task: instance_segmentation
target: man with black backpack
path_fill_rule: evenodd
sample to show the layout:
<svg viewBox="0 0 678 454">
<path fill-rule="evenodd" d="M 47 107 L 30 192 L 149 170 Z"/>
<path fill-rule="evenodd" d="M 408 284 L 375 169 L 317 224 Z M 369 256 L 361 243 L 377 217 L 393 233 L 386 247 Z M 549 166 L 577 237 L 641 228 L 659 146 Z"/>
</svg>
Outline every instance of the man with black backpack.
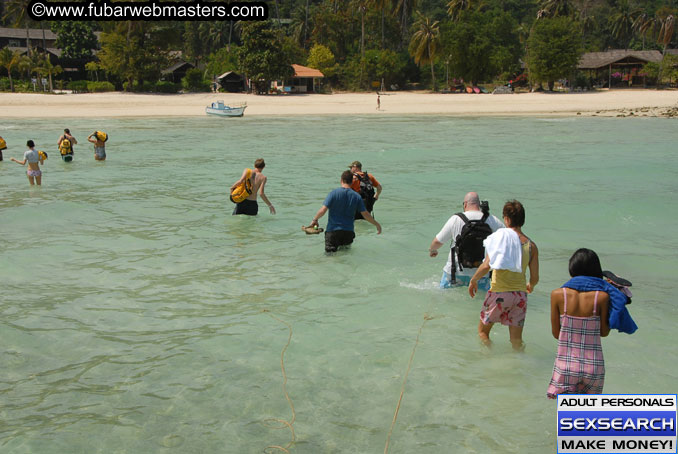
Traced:
<svg viewBox="0 0 678 454">
<path fill-rule="evenodd" d="M 452 239 L 451 247 L 447 262 L 444 268 L 440 284 L 442 289 L 458 286 L 468 286 L 471 278 L 485 257 L 483 242 L 486 237 L 497 230 L 504 227 L 503 223 L 496 217 L 490 214 L 487 202 L 481 202 L 477 192 L 469 192 L 465 197 L 463 203 L 463 212 L 457 213 L 450 217 L 439 233 L 433 239 L 429 249 L 429 257 L 437 257 L 439 248 Z M 485 277 L 478 282 L 479 289 L 488 290 L 490 286 L 489 278 Z"/>
<path fill-rule="evenodd" d="M 378 200 L 379 196 L 382 191 L 382 186 L 373 175 L 367 173 L 362 171 L 362 165 L 360 161 L 354 161 L 349 166 L 350 170 L 353 175 L 353 180 L 351 186 L 353 190 L 359 193 L 365 205 L 367 211 L 372 214 L 374 203 Z M 360 212 L 356 212 L 355 219 L 364 219 Z"/>
</svg>

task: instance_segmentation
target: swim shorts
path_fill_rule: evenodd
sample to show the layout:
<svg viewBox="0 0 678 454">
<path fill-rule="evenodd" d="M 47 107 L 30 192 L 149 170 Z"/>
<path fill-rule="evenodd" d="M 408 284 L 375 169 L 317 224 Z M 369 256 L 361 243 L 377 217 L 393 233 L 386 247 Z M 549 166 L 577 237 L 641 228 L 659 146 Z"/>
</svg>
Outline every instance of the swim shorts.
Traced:
<svg viewBox="0 0 678 454">
<path fill-rule="evenodd" d="M 488 291 L 480 315 L 480 319 L 483 324 L 494 323 L 499 323 L 512 326 L 522 327 L 524 324 L 527 306 L 527 292 L 494 292 Z"/>
<path fill-rule="evenodd" d="M 243 215 L 256 216 L 258 213 L 258 201 L 246 200 L 236 204 L 232 215 Z"/>
<path fill-rule="evenodd" d="M 27 171 L 27 175 L 30 177 L 38 177 L 42 175 L 42 173 L 40 170 L 36 170 L 28 169 Z"/>
<path fill-rule="evenodd" d="M 355 237 L 355 233 L 353 231 L 335 230 L 337 231 L 325 232 L 325 251 L 329 253 L 330 252 L 337 252 L 338 247 L 343 246 L 351 245 Z"/>
</svg>

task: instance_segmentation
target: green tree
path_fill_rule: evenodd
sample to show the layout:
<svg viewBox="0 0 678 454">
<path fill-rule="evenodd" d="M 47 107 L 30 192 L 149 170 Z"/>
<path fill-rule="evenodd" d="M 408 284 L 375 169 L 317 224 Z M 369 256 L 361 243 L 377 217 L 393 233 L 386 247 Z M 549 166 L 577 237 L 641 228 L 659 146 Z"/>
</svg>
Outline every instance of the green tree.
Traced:
<svg viewBox="0 0 678 454">
<path fill-rule="evenodd" d="M 447 4 L 447 10 L 448 14 L 452 19 L 454 21 L 458 21 L 460 18 L 463 11 L 469 10 L 471 6 L 472 0 L 450 0 Z"/>
<path fill-rule="evenodd" d="M 576 13 L 577 9 L 572 0 L 543 0 L 541 4 L 541 10 L 545 16 L 550 18 L 557 17 L 572 17 Z"/>
<path fill-rule="evenodd" d="M 217 76 L 229 71 L 236 71 L 238 68 L 237 48 L 233 48 L 230 52 L 226 46 L 209 55 L 207 60 L 206 73 L 209 75 L 213 75 Z"/>
<path fill-rule="evenodd" d="M 634 25 L 636 18 L 640 13 L 640 10 L 631 7 L 628 0 L 621 0 L 618 4 L 618 9 L 616 13 L 609 18 L 613 36 L 620 42 L 623 44 L 625 49 L 628 49 L 630 41 L 633 35 Z"/>
<path fill-rule="evenodd" d="M 267 92 L 271 80 L 288 77 L 292 75 L 290 56 L 282 48 L 282 38 L 278 31 L 272 29 L 269 22 L 250 22 L 242 25 L 241 30 L 242 45 L 238 50 L 238 66 L 256 86 L 258 92 Z"/>
<path fill-rule="evenodd" d="M 10 84 L 10 90 L 14 93 L 14 88 L 12 76 L 11 72 L 13 68 L 19 64 L 21 60 L 21 56 L 19 52 L 15 51 L 11 51 L 6 47 L 0 50 L 0 65 L 7 70 L 7 72 Z"/>
<path fill-rule="evenodd" d="M 666 54 L 667 48 L 671 41 L 673 36 L 675 23 L 674 16 L 670 14 L 661 21 L 661 27 L 658 38 L 658 43 L 663 44 L 663 57 L 661 63 L 660 63 L 658 80 L 661 81 L 662 73 L 664 67 L 664 63 L 666 59 Z"/>
<path fill-rule="evenodd" d="M 574 74 L 582 53 L 580 35 L 578 30 L 573 21 L 565 16 L 551 19 L 541 19 L 537 21 L 528 40 L 528 55 L 527 60 L 531 79 L 540 82 L 547 82 L 549 90 L 553 90 L 555 81 L 560 78 L 570 77 Z"/>
<path fill-rule="evenodd" d="M 412 37 L 409 48 L 410 54 L 418 65 L 430 64 L 433 91 L 436 91 L 436 83 L 435 78 L 434 63 L 439 53 L 440 35 L 439 22 L 424 16 L 419 12 L 417 12 L 417 19 L 414 25 L 415 32 Z"/>
<path fill-rule="evenodd" d="M 328 47 L 316 43 L 310 50 L 307 61 L 307 65 L 312 68 L 320 70 L 327 78 L 333 77 L 335 74 L 337 69 L 337 65 L 333 54 Z"/>
<path fill-rule="evenodd" d="M 53 21 L 50 27 L 53 32 L 57 34 L 56 47 L 62 50 L 64 57 L 78 59 L 92 57 L 92 50 L 97 48 L 98 44 L 97 38 L 93 31 L 91 22 L 79 21 Z"/>
</svg>

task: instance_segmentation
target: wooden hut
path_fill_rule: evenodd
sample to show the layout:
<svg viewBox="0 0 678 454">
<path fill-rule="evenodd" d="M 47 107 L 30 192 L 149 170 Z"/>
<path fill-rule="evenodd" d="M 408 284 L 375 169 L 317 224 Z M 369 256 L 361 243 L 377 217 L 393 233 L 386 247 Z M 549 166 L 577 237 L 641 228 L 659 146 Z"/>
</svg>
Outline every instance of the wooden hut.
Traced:
<svg viewBox="0 0 678 454">
<path fill-rule="evenodd" d="M 235 93 L 241 92 L 245 90 L 245 80 L 243 76 L 233 71 L 228 71 L 215 78 L 219 84 L 224 90 L 228 92 Z"/>
<path fill-rule="evenodd" d="M 181 61 L 161 71 L 162 76 L 164 80 L 169 80 L 174 83 L 181 82 L 181 79 L 186 76 L 187 71 L 196 67 L 192 64 L 184 61 Z"/>
<path fill-rule="evenodd" d="M 612 77 L 615 72 L 619 72 L 622 76 L 622 80 L 628 83 L 629 86 L 636 85 L 646 85 L 645 77 L 640 70 L 647 62 L 660 62 L 662 59 L 662 55 L 659 51 L 653 50 L 640 51 L 630 50 L 611 50 L 603 52 L 591 52 L 583 54 L 578 65 L 578 69 L 595 74 L 596 79 L 601 80 L 607 71 L 607 86 L 612 87 Z"/>
</svg>

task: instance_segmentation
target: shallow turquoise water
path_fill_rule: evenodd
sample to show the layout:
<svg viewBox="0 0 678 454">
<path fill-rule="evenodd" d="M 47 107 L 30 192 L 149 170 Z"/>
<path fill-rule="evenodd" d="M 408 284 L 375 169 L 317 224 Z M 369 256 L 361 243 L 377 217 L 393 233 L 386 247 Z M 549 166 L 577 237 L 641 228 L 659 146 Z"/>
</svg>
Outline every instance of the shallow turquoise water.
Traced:
<svg viewBox="0 0 678 454">
<path fill-rule="evenodd" d="M 631 311 L 640 328 L 632 337 L 614 332 L 604 342 L 607 393 L 676 393 L 678 354 L 672 342 L 678 311 L 674 303 L 678 212 L 678 131 L 675 121 L 663 119 L 386 117 L 304 117 L 289 119 L 246 117 L 239 119 L 199 118 L 86 120 L 0 120 L 0 133 L 11 146 L 0 166 L 0 277 L 0 453 L 228 453 L 261 452 L 269 445 L 287 446 L 292 438 L 289 428 L 274 429 L 265 421 L 273 417 L 291 422 L 296 436 L 291 453 L 383 452 L 412 351 L 416 349 L 388 452 L 542 453 L 555 451 L 555 408 L 545 397 L 557 345 L 550 335 L 548 294 L 567 279 L 567 259 L 578 246 L 596 249 L 605 267 L 634 281 Z M 476 327 L 482 299 L 471 300 L 465 290 L 441 291 L 436 287 L 445 258 L 428 258 L 427 246 L 450 215 L 459 210 L 466 191 L 476 189 L 497 213 L 507 198 L 521 199 L 527 209 L 526 233 L 539 245 L 542 279 L 530 300 L 525 332 L 526 354 L 512 354 L 506 328 L 494 328 L 494 348 L 488 351 L 477 342 Z M 385 229 L 379 236 L 367 222 L 359 222 L 353 249 L 331 257 L 324 256 L 322 236 L 305 236 L 298 227 L 309 222 L 348 164 L 357 158 L 385 187 L 374 213 Z M 273 217 L 264 208 L 258 218 L 232 217 L 226 189 L 258 156 L 266 158 L 267 192 L 279 212 Z M 57 159 L 55 142 L 65 126 L 82 142 L 97 127 L 110 133 L 107 162 L 94 162 L 89 144 L 76 147 L 76 160 L 68 165 Z M 42 188 L 29 188 L 23 169 L 7 159 L 22 156 L 27 137 L 49 152 Z M 287 322 L 293 335 L 283 358 L 296 419 L 284 395 L 280 359 L 289 334 Z"/>
</svg>

